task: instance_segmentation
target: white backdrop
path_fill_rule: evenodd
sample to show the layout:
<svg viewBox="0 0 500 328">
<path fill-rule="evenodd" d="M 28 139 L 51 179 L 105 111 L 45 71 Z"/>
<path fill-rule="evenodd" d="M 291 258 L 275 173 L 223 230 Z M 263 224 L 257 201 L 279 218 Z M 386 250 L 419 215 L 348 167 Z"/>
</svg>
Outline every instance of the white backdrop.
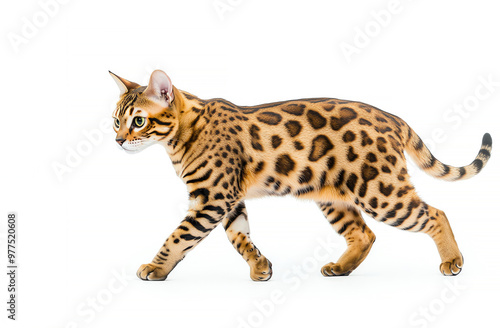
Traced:
<svg viewBox="0 0 500 328">
<path fill-rule="evenodd" d="M 273 263 L 274 277 L 267 283 L 251 282 L 248 267 L 231 246 L 220 226 L 162 282 L 142 282 L 134 276 L 139 265 L 150 261 L 167 236 L 178 225 L 187 206 L 185 187 L 175 174 L 166 153 L 158 146 L 131 157 L 116 148 L 109 120 L 119 93 L 107 70 L 144 85 L 153 69 L 164 69 L 177 87 L 203 98 L 223 97 L 237 104 L 250 105 L 280 100 L 326 96 L 366 102 L 404 118 L 422 137 L 440 160 L 451 165 L 466 165 L 474 159 L 484 132 L 491 132 L 495 145 L 499 138 L 500 79 L 499 6 L 491 1 L 432 1 L 428 0 L 324 1 L 205 0 L 191 1 L 110 1 L 28 0 L 4 3 L 0 16 L 2 31 L 1 89 L 2 93 L 2 193 L 0 201 L 2 260 L 5 264 L 7 211 L 19 212 L 19 266 L 18 321 L 12 322 L 3 308 L 1 321 L 11 327 L 139 327 L 148 326 L 218 327 L 351 326 L 417 327 L 484 326 L 497 320 L 500 287 L 498 189 L 500 181 L 498 155 L 494 146 L 492 158 L 482 173 L 469 181 L 449 183 L 433 179 L 411 166 L 409 171 L 422 199 L 446 212 L 466 262 L 463 272 L 457 277 L 442 277 L 438 270 L 440 259 L 432 240 L 425 235 L 403 232 L 366 218 L 378 239 L 366 260 L 350 277 L 324 278 L 320 273 L 321 265 L 337 259 L 345 249 L 343 238 L 337 237 L 314 204 L 285 197 L 253 200 L 247 203 L 254 242 Z M 0 275 L 1 302 L 6 309 L 7 275 Z"/>
</svg>

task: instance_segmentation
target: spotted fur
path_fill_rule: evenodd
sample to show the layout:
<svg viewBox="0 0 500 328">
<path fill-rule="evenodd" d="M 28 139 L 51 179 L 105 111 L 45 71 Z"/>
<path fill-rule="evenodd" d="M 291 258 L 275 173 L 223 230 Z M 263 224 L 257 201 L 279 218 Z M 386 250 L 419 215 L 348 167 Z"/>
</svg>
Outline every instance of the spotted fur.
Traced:
<svg viewBox="0 0 500 328">
<path fill-rule="evenodd" d="M 403 230 L 426 233 L 434 239 L 442 260 L 440 271 L 446 275 L 456 275 L 461 271 L 463 260 L 444 212 L 429 205 L 420 199 L 411 183 L 406 166 L 404 151 L 427 173 L 437 178 L 451 181 L 467 179 L 479 173 L 488 161 L 492 147 L 492 140 L 489 134 L 484 135 L 480 152 L 472 163 L 463 167 L 445 165 L 433 156 L 417 134 L 400 118 L 363 103 L 327 98 L 301 99 L 254 106 L 238 106 L 224 99 L 204 100 L 174 87 L 165 73 L 155 70 L 147 87 L 143 87 L 112 74 L 121 89 L 121 96 L 114 114 L 118 142 L 126 151 L 138 151 L 153 143 L 162 143 L 170 157 L 177 174 L 186 184 L 189 192 L 190 206 L 185 218 L 165 242 L 151 263 L 140 266 L 137 275 L 144 280 L 164 280 L 179 261 L 221 222 L 233 246 L 249 264 L 252 280 L 268 280 L 272 273 L 271 264 L 261 253 L 250 238 L 245 199 L 271 195 L 290 195 L 316 201 L 333 229 L 347 240 L 347 249 L 337 262 L 326 264 L 321 271 L 325 276 L 349 275 L 366 257 L 375 239 L 375 235 L 366 225 L 361 215 L 362 211 L 376 220 Z"/>
</svg>

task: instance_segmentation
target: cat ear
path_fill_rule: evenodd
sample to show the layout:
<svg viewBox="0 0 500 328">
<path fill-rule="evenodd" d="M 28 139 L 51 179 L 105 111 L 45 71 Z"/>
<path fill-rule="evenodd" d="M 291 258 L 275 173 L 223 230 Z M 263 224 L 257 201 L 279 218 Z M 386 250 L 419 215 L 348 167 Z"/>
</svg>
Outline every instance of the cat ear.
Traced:
<svg viewBox="0 0 500 328">
<path fill-rule="evenodd" d="M 111 76 L 117 84 L 120 90 L 120 96 L 121 96 L 131 90 L 140 87 L 140 85 L 136 83 L 127 80 L 118 76 L 110 71 L 107 72 L 109 72 Z"/>
<path fill-rule="evenodd" d="M 143 94 L 167 108 L 173 100 L 173 87 L 172 83 L 170 79 L 166 73 L 160 70 L 155 70 L 151 75 L 149 83 L 146 89 Z"/>
</svg>

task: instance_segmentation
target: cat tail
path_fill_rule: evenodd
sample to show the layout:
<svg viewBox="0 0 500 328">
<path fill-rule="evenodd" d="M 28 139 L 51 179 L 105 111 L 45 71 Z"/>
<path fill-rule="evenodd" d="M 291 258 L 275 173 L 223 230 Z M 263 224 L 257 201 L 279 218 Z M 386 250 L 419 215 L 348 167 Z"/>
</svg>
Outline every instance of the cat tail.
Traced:
<svg viewBox="0 0 500 328">
<path fill-rule="evenodd" d="M 488 161 L 491 155 L 492 145 L 492 139 L 489 133 L 484 134 L 481 147 L 478 154 L 472 163 L 466 166 L 458 167 L 447 165 L 435 158 L 421 139 L 409 126 L 408 139 L 405 148 L 406 151 L 417 165 L 425 172 L 430 175 L 437 178 L 450 181 L 463 180 L 470 178 L 478 174 Z"/>
</svg>

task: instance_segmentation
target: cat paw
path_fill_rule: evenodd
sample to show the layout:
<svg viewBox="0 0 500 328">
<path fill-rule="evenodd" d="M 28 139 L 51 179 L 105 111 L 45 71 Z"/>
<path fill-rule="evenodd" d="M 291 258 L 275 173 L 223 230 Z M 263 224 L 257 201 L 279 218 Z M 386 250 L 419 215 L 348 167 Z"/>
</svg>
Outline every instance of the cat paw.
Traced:
<svg viewBox="0 0 500 328">
<path fill-rule="evenodd" d="M 251 266 L 251 271 L 250 276 L 253 281 L 267 281 L 271 278 L 272 274 L 272 264 L 268 259 L 263 256 L 260 256 L 260 257 L 256 259 L 256 262 L 252 268 Z"/>
<path fill-rule="evenodd" d="M 321 272 L 325 277 L 338 276 L 347 276 L 353 271 L 347 271 L 341 268 L 341 266 L 332 262 L 330 262 L 322 267 Z"/>
<path fill-rule="evenodd" d="M 151 281 L 159 281 L 164 280 L 166 279 L 168 274 L 160 265 L 152 263 L 148 263 L 150 264 L 145 264 L 141 265 L 137 272 L 137 276 L 142 280 Z"/>
<path fill-rule="evenodd" d="M 461 272 L 464 260 L 463 261 L 463 256 L 461 256 L 451 260 L 441 263 L 440 267 L 440 271 L 443 275 L 448 276 L 453 276 L 457 275 Z"/>
</svg>

